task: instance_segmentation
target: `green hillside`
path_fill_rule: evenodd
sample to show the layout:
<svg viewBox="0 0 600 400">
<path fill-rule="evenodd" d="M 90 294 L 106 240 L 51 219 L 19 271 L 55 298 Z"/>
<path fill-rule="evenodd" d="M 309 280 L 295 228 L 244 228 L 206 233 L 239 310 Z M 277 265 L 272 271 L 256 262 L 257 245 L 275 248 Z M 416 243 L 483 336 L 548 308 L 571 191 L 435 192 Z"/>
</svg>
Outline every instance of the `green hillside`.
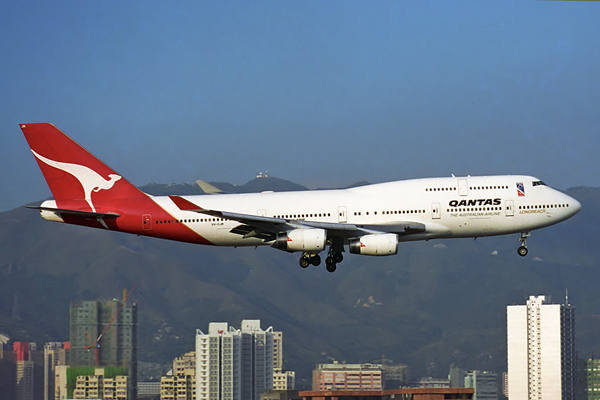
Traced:
<svg viewBox="0 0 600 400">
<path fill-rule="evenodd" d="M 574 188 L 567 192 L 582 202 L 584 208 L 574 219 L 534 233 L 528 241 L 530 252 L 528 258 L 517 257 L 518 235 L 505 237 L 404 243 L 396 256 L 379 258 L 348 255 L 333 275 L 321 268 L 300 269 L 296 256 L 268 248 L 235 249 L 198 246 L 43 221 L 35 211 L 23 208 L 0 213 L 0 330 L 17 340 L 68 340 L 69 303 L 76 300 L 121 297 L 122 291 L 137 285 L 131 297 L 139 306 L 139 361 L 169 364 L 172 358 L 193 349 L 195 329 L 207 330 L 210 321 L 226 321 L 238 327 L 242 318 L 261 318 L 263 327 L 271 326 L 284 332 L 284 368 L 296 370 L 299 384 L 308 386 L 313 365 L 333 359 L 349 362 L 369 362 L 382 358 L 410 365 L 411 376 L 446 376 L 451 362 L 466 369 L 506 370 L 505 306 L 509 304 L 522 304 L 529 295 L 545 294 L 562 303 L 568 288 L 570 302 L 576 307 L 578 347 L 581 355 L 600 354 L 600 298 L 596 295 L 600 276 L 600 247 L 595 242 L 600 236 L 600 188 Z M 166 192 L 177 191 L 177 185 L 155 189 Z"/>
</svg>

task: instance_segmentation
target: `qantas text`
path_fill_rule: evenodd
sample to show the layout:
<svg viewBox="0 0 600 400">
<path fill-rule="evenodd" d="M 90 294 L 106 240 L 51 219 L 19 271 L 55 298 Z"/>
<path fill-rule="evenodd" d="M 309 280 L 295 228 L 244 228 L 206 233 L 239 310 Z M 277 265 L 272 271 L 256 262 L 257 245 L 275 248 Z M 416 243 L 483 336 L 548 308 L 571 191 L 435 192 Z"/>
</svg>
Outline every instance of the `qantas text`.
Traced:
<svg viewBox="0 0 600 400">
<path fill-rule="evenodd" d="M 448 204 L 452 207 L 475 206 L 499 205 L 502 203 L 500 198 L 493 199 L 483 199 L 457 200 L 451 200 Z"/>
</svg>

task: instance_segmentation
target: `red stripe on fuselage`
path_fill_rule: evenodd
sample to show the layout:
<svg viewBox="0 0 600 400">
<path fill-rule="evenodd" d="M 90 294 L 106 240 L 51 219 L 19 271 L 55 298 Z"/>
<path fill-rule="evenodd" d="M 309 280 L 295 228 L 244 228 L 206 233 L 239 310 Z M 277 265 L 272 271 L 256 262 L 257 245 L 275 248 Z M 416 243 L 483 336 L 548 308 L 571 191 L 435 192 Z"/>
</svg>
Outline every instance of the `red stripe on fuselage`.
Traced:
<svg viewBox="0 0 600 400">
<path fill-rule="evenodd" d="M 214 244 L 197 233 L 162 208 L 148 196 L 124 199 L 105 202 L 96 202 L 96 211 L 100 213 L 116 213 L 121 215 L 116 218 L 104 218 L 104 222 L 110 230 L 171 240 L 199 244 L 210 245 Z M 86 218 L 64 215 L 63 220 L 67 223 L 103 229 L 107 229 L 101 222 L 92 218 Z M 82 208 L 81 200 L 62 201 L 60 207 L 67 209 L 78 209 Z M 151 226 L 144 225 L 143 215 L 150 215 Z M 167 221 L 164 223 L 157 223 L 157 221 Z"/>
</svg>

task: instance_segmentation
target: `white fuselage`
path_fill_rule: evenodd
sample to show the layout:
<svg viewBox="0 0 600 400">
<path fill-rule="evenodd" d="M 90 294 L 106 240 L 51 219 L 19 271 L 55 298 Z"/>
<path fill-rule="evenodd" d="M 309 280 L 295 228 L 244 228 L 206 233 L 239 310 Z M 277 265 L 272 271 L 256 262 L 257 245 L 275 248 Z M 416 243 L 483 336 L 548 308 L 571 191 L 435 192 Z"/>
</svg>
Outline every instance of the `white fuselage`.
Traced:
<svg viewBox="0 0 600 400">
<path fill-rule="evenodd" d="M 412 222 L 424 224 L 426 228 L 424 232 L 398 236 L 400 241 L 426 240 L 436 238 L 454 238 L 490 236 L 531 231 L 558 223 L 577 213 L 582 206 L 575 199 L 542 183 L 539 179 L 528 176 L 500 176 L 433 178 L 408 180 L 369 185 L 350 189 L 208 195 L 182 197 L 206 210 L 216 210 L 281 219 L 367 226 Z M 260 239 L 229 233 L 241 223 L 190 211 L 182 211 L 167 197 L 153 197 L 154 201 L 175 218 L 215 245 L 232 246 L 252 246 L 269 244 Z"/>
</svg>

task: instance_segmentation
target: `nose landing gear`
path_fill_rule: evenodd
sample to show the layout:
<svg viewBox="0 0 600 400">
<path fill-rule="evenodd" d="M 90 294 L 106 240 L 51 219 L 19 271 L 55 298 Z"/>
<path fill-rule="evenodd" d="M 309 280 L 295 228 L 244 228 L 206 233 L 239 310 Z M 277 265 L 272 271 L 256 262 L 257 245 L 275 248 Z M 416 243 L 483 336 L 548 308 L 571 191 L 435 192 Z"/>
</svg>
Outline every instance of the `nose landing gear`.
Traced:
<svg viewBox="0 0 600 400">
<path fill-rule="evenodd" d="M 520 237 L 519 240 L 521 242 L 521 246 L 517 249 L 517 253 L 521 256 L 523 257 L 527 255 L 528 253 L 526 238 L 532 235 L 528 232 L 522 232 Z"/>
</svg>

